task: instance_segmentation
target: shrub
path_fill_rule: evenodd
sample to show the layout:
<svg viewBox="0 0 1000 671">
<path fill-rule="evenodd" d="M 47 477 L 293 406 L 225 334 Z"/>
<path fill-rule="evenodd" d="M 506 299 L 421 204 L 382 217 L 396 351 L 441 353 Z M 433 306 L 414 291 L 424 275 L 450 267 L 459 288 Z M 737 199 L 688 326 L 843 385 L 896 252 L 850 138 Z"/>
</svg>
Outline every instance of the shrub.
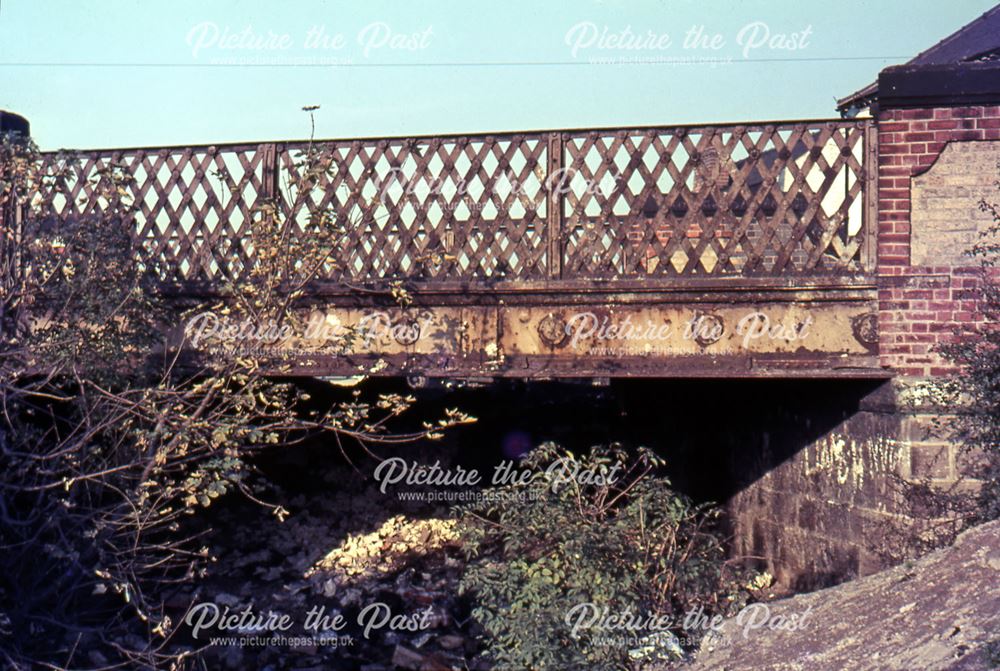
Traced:
<svg viewBox="0 0 1000 671">
<path fill-rule="evenodd" d="M 735 573 L 727 567 L 723 544 L 716 525 L 719 509 L 695 504 L 672 489 L 669 480 L 656 474 L 663 462 L 646 448 L 631 454 L 617 446 L 595 448 L 579 456 L 548 442 L 530 453 L 519 466 L 535 475 L 529 480 L 487 490 L 481 500 L 458 509 L 471 560 L 459 588 L 474 599 L 473 615 L 482 628 L 486 656 L 500 668 L 563 669 L 627 668 L 639 657 L 676 657 L 680 652 L 674 633 L 692 645 L 699 632 L 682 627 L 684 615 L 700 607 L 706 615 L 730 613 L 742 600 Z M 644 621 L 650 616 L 670 618 L 669 628 L 643 626 L 631 631 L 572 628 L 568 613 L 582 604 L 612 613 L 629 613 Z"/>
<path fill-rule="evenodd" d="M 52 206 L 53 197 L 69 198 L 77 155 L 42 162 L 32 142 L 3 136 L 0 149 L 0 301 L 0 567 L 0 669 L 197 668 L 194 652 L 177 647 L 179 627 L 165 605 L 173 589 L 200 576 L 209 562 L 202 510 L 227 493 L 240 493 L 263 505 L 248 456 L 325 432 L 336 446 L 343 440 L 391 443 L 438 436 L 441 430 L 469 419 L 457 412 L 408 433 L 393 432 L 394 420 L 413 405 L 413 397 L 388 394 L 369 404 L 357 393 L 348 401 L 312 402 L 296 385 L 273 376 L 284 371 L 279 357 L 197 352 L 167 335 L 185 318 L 161 290 L 165 276 L 155 255 L 134 240 L 134 182 L 128 167 L 110 162 L 89 176 L 81 217 L 61 217 Z M 255 252 L 252 264 L 241 277 L 226 277 L 215 305 L 196 305 L 195 314 L 211 308 L 239 323 L 264 324 L 302 319 L 302 293 L 319 270 L 335 262 L 339 229 L 351 222 L 334 221 L 331 212 L 317 212 L 304 235 L 294 235 L 299 223 L 286 219 L 275 201 L 254 208 L 250 234 Z M 302 159 L 305 170 L 330 168 L 333 155 L 311 147 Z M 274 504 L 272 510 L 281 520 L 288 512 Z M 294 188 L 316 188 L 311 180 Z"/>
</svg>

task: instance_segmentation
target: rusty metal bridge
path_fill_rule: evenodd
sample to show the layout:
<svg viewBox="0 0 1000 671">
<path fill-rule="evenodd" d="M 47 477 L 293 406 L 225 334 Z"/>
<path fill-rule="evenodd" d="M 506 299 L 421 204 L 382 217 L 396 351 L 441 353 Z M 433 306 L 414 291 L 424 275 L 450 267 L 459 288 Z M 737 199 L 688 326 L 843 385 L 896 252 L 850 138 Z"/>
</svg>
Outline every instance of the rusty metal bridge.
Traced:
<svg viewBox="0 0 1000 671">
<path fill-rule="evenodd" d="M 880 377 L 876 337 L 874 131 L 871 121 L 822 120 L 701 126 L 680 126 L 93 150 L 44 154 L 45 167 L 56 177 L 38 198 L 64 217 L 95 216 L 118 206 L 99 186 L 112 169 L 127 175 L 123 191 L 133 204 L 124 223 L 182 291 L 203 296 L 224 278 L 239 278 L 257 263 L 248 231 L 261 205 L 268 202 L 303 236 L 320 211 L 344 224 L 335 260 L 310 287 L 311 309 L 332 324 L 378 326 L 348 351 L 328 352 L 321 345 L 291 361 L 296 375 L 348 376 L 375 370 L 380 374 L 446 377 L 520 377 L 719 376 Z M 403 309 L 386 296 L 389 284 L 404 285 L 414 302 Z M 303 158 L 323 155 L 321 170 Z"/>
</svg>

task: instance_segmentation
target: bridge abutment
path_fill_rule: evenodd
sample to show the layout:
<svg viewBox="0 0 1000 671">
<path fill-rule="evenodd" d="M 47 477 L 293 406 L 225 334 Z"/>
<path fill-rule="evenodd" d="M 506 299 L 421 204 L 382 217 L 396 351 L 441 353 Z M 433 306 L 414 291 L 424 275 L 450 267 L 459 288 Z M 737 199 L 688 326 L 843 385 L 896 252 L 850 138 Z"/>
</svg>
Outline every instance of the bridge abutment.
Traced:
<svg viewBox="0 0 1000 671">
<path fill-rule="evenodd" d="M 806 589 L 873 572 L 914 549 L 907 544 L 935 542 L 934 528 L 948 535 L 951 519 L 941 503 L 927 499 L 938 492 L 973 494 L 980 485 L 968 469 L 974 458 L 952 437 L 954 422 L 963 408 L 935 393 L 935 382 L 958 371 L 937 349 L 973 331 L 985 321 L 976 299 L 982 276 L 978 261 L 965 254 L 994 221 L 979 203 L 999 201 L 996 184 L 1000 171 L 1000 69 L 996 63 L 977 65 L 972 74 L 956 79 L 946 66 L 889 68 L 881 73 L 876 114 L 878 143 L 877 214 L 878 353 L 881 366 L 894 377 L 863 397 L 855 412 L 820 437 L 783 456 L 762 449 L 742 463 L 742 487 L 728 502 L 735 535 L 734 553 L 760 557 L 781 584 Z"/>
<path fill-rule="evenodd" d="M 951 413 L 937 404 L 927 392 L 926 383 L 897 378 L 867 389 L 847 390 L 856 406 L 843 412 L 843 419 L 814 438 L 808 437 L 793 447 L 777 448 L 766 443 L 735 456 L 732 462 L 738 490 L 726 503 L 733 530 L 733 555 L 756 558 L 759 566 L 768 570 L 782 587 L 805 590 L 828 586 L 856 576 L 867 575 L 895 563 L 924 542 L 933 541 L 926 535 L 934 505 L 916 494 L 930 488 L 950 489 L 962 480 L 959 446 L 941 435 Z M 787 422 L 808 424 L 831 410 L 830 400 L 818 396 L 803 410 L 783 419 Z M 972 488 L 976 482 L 966 480 L 958 486 Z"/>
<path fill-rule="evenodd" d="M 878 132 L 878 224 L 879 350 L 881 365 L 894 373 L 902 445 L 907 449 L 904 477 L 953 492 L 975 491 L 979 486 L 970 469 L 976 457 L 952 439 L 955 421 L 964 411 L 960 399 L 946 398 L 935 392 L 935 381 L 961 372 L 941 354 L 940 347 L 975 334 L 988 321 L 980 304 L 982 283 L 997 281 L 995 271 L 987 278 L 979 259 L 968 254 L 995 222 L 984 204 L 1000 203 L 1000 64 L 993 62 L 936 66 L 898 66 L 885 69 L 879 77 Z"/>
</svg>

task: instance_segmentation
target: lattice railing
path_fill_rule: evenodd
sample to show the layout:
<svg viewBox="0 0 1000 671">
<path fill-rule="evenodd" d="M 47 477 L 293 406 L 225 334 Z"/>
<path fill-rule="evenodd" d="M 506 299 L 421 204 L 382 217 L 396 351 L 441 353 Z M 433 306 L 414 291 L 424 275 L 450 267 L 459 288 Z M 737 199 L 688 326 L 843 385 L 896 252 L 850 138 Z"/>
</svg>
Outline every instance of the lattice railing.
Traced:
<svg viewBox="0 0 1000 671">
<path fill-rule="evenodd" d="M 255 261 L 246 239 L 259 205 L 271 202 L 301 229 L 319 211 L 343 223 L 344 238 L 326 279 L 368 281 L 406 277 L 427 280 L 528 280 L 672 277 L 857 275 L 871 270 L 874 227 L 870 218 L 872 190 L 863 188 L 873 171 L 871 125 L 853 121 L 528 133 L 483 136 L 279 143 L 110 150 L 44 154 L 45 167 L 53 176 L 37 198 L 63 216 L 93 216 L 119 207 L 119 195 L 135 205 L 128 222 L 140 242 L 166 264 L 177 280 L 213 280 L 222 273 L 241 274 Z M 126 177 L 118 197 L 104 189 L 114 170 Z"/>
</svg>

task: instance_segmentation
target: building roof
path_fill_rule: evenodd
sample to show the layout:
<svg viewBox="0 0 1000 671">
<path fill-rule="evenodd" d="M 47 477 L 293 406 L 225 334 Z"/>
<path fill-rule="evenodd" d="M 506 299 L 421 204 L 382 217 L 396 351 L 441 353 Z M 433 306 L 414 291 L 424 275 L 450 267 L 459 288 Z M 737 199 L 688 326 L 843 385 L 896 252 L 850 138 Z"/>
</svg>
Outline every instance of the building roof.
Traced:
<svg viewBox="0 0 1000 671">
<path fill-rule="evenodd" d="M 988 61 L 1000 61 L 1000 4 L 919 54 L 904 65 L 908 67 L 953 65 L 959 63 L 970 63 Z M 861 107 L 871 103 L 877 97 L 879 88 L 878 80 L 838 101 L 837 110 L 844 110 L 851 107 Z"/>
<path fill-rule="evenodd" d="M 0 110 L 0 135 L 11 133 L 17 133 L 27 138 L 30 134 L 30 127 L 28 122 L 23 116 Z"/>
</svg>

